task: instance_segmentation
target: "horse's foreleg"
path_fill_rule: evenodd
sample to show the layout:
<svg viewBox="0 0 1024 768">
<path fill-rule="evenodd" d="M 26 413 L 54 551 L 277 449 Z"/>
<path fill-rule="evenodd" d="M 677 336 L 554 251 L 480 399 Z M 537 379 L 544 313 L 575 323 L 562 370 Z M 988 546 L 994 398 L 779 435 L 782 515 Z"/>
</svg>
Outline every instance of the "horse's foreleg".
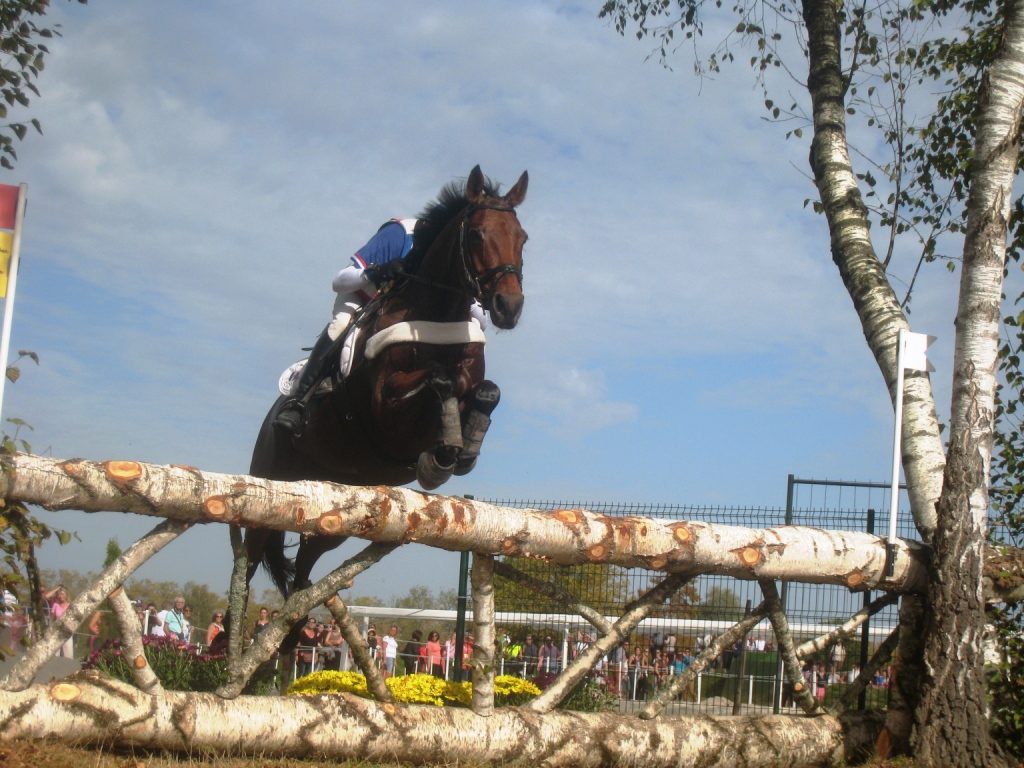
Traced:
<svg viewBox="0 0 1024 768">
<path fill-rule="evenodd" d="M 474 468 L 485 436 L 491 422 L 490 416 L 500 401 L 500 388 L 491 380 L 483 380 L 470 395 L 466 411 L 466 415 L 462 429 L 463 446 L 459 454 L 454 471 L 454 475 L 465 475 Z"/>
<path fill-rule="evenodd" d="M 424 489 L 431 490 L 440 486 L 452 476 L 458 455 L 463 446 L 462 426 L 458 400 L 455 395 L 454 381 L 446 377 L 436 375 L 429 381 L 441 400 L 439 439 L 433 451 L 424 451 L 420 456 L 417 466 L 417 480 Z"/>
</svg>

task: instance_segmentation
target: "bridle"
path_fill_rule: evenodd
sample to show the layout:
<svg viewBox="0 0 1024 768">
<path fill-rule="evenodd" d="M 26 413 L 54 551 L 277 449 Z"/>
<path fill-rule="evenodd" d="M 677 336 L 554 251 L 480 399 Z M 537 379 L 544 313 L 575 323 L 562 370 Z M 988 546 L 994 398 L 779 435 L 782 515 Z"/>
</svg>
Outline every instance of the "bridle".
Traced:
<svg viewBox="0 0 1024 768">
<path fill-rule="evenodd" d="M 504 203 L 475 203 L 468 206 L 463 213 L 459 228 L 459 255 L 462 268 L 461 277 L 462 283 L 472 298 L 479 301 L 485 309 L 490 310 L 496 287 L 502 276 L 508 274 L 514 275 L 522 287 L 523 277 L 522 270 L 512 264 L 503 264 L 486 270 L 481 274 L 475 274 L 466 247 L 466 223 L 477 210 L 491 210 L 510 213 L 517 218 L 514 208 Z"/>
<path fill-rule="evenodd" d="M 490 310 L 496 288 L 502 276 L 508 274 L 514 275 L 522 287 L 523 277 L 522 270 L 512 264 L 503 264 L 486 270 L 481 274 L 475 273 L 466 245 L 466 225 L 471 216 L 479 210 L 491 210 L 509 213 L 517 217 L 514 207 L 501 202 L 471 203 L 463 210 L 459 224 L 458 242 L 459 246 L 459 286 L 455 287 L 445 283 L 441 283 L 403 270 L 400 273 L 406 280 L 470 298 L 481 303 L 485 309 Z"/>
</svg>

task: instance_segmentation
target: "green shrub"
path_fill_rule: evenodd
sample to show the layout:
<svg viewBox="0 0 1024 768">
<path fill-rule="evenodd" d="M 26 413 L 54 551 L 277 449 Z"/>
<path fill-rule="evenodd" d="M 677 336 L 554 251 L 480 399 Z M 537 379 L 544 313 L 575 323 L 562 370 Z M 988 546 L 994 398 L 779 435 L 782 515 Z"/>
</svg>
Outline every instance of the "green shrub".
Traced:
<svg viewBox="0 0 1024 768">
<path fill-rule="evenodd" d="M 584 712 L 597 712 L 618 711 L 618 697 L 610 692 L 602 679 L 592 676 L 588 676 L 579 684 L 573 690 L 567 699 L 560 705 L 561 709 Z"/>
</svg>

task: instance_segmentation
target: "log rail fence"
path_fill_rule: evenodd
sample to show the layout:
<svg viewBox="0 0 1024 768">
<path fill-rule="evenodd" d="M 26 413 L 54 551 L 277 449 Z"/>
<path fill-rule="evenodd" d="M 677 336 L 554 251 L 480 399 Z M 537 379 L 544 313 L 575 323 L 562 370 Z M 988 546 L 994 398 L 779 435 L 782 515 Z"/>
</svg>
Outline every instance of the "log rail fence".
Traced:
<svg viewBox="0 0 1024 768">
<path fill-rule="evenodd" d="M 176 750 L 400 760 L 417 764 L 461 760 L 569 765 L 764 766 L 838 765 L 872 744 L 880 724 L 877 714 L 854 711 L 858 695 L 888 657 L 894 642 L 883 642 L 837 706 L 826 710 L 804 683 L 801 659 L 839 639 L 852 636 L 867 618 L 905 594 L 920 592 L 928 580 L 923 545 L 900 539 L 887 569 L 886 541 L 872 534 L 796 526 L 761 528 L 639 517 L 614 517 L 579 508 L 544 510 L 505 507 L 463 498 L 430 495 L 404 488 L 347 486 L 314 482 L 285 482 L 129 461 L 94 461 L 15 454 L 2 458 L 0 496 L 49 509 L 133 513 L 162 519 L 104 570 L 0 681 L 0 734 Z M 229 681 L 215 694 L 166 692 L 144 658 L 141 631 L 122 584 L 146 560 L 196 524 L 228 524 L 235 557 L 229 608 L 239 616 L 245 600 L 242 528 L 261 527 L 310 534 L 346 535 L 366 540 L 366 546 L 313 585 L 289 596 L 278 620 L 243 651 L 239 630 L 230 638 Z M 365 651 L 365 643 L 338 592 L 398 547 L 411 542 L 473 554 L 471 573 L 474 634 L 471 710 L 396 704 Z M 566 593 L 562 601 L 593 626 L 595 639 L 537 699 L 522 707 L 495 709 L 495 574 L 549 595 L 554 586 L 538 582 L 498 557 L 528 557 L 568 566 L 597 563 L 647 569 L 658 578 L 613 621 Z M 626 639 L 638 624 L 700 574 L 720 574 L 758 582 L 765 600 L 715 639 L 636 715 L 566 712 L 557 708 L 598 661 Z M 725 650 L 764 620 L 771 625 L 794 699 L 806 716 L 681 716 L 666 713 L 666 706 Z M 292 622 L 321 604 L 336 617 L 373 696 L 263 697 L 240 695 L 254 672 L 275 653 Z M 135 687 L 89 672 L 47 685 L 31 683 L 40 668 L 107 597 L 111 602 L 134 669 Z M 796 644 L 776 584 L 777 580 L 835 585 L 880 595 L 824 636 Z"/>
</svg>

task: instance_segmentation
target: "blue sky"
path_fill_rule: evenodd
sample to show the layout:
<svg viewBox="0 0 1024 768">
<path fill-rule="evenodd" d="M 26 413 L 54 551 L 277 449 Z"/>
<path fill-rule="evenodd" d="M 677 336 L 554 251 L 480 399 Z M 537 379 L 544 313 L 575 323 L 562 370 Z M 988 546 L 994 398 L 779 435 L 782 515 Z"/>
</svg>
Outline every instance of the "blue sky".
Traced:
<svg viewBox="0 0 1024 768">
<path fill-rule="evenodd" d="M 30 185 L 12 344 L 41 356 L 8 391 L 4 412 L 31 422 L 34 450 L 56 456 L 188 464 L 216 472 L 242 473 L 281 372 L 329 319 L 331 276 L 385 219 L 416 214 L 448 182 L 477 165 L 507 187 L 527 168 L 531 187 L 519 215 L 530 236 L 525 255 L 525 311 L 519 328 L 490 336 L 487 369 L 504 393 L 477 470 L 443 489 L 477 496 L 782 506 L 788 475 L 885 481 L 891 452 L 892 406 L 830 256 L 826 223 L 802 204 L 815 193 L 806 171 L 807 140 L 785 139 L 785 127 L 763 121 L 763 96 L 743 63 L 703 82 L 693 76 L 685 50 L 671 72 L 648 59 L 649 44 L 620 36 L 597 16 L 598 2 L 357 3 L 245 4 L 94 0 L 87 6 L 55 3 L 50 17 L 63 24 L 63 37 L 53 41 L 33 111 L 45 128 L 19 146 L 20 164 L 1 181 Z M 193 530 L 146 566 L 141 576 L 200 580 L 225 589 L 229 568 L 226 530 L 212 526 Z M 83 542 L 43 551 L 44 567 L 98 568 L 110 536 L 126 545 L 153 524 L 124 516 L 63 513 L 51 522 L 78 530 Z M 919 282 L 913 327 L 940 337 L 933 351 L 939 407 L 946 410 L 956 277 L 936 267 Z M 453 588 L 458 556 L 407 546 L 361 579 L 356 590 L 386 596 L 416 583 Z"/>
</svg>

